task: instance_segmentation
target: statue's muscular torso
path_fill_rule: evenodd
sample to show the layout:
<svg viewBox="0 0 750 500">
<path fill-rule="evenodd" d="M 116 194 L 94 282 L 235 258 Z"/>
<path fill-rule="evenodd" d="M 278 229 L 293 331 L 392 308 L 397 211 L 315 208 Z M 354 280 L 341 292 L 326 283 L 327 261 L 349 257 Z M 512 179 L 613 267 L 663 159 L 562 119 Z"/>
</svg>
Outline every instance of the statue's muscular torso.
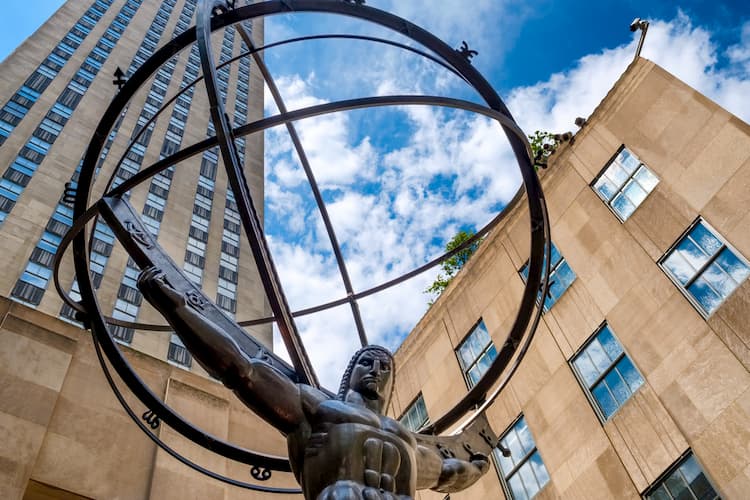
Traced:
<svg viewBox="0 0 750 500">
<path fill-rule="evenodd" d="M 287 436 L 290 458 L 296 474 L 300 480 L 306 497 L 332 500 L 337 498 L 374 500 L 385 499 L 407 500 L 412 498 L 416 488 L 416 441 L 410 432 L 396 420 L 377 414 L 366 407 L 329 398 L 319 391 L 308 387 L 300 387 L 306 422 Z"/>
<path fill-rule="evenodd" d="M 415 437 L 400 423 L 381 414 L 387 409 L 393 385 L 393 357 L 385 348 L 368 345 L 353 356 L 342 383 L 342 399 L 333 399 L 327 394 L 308 385 L 295 383 L 261 359 L 248 356 L 231 337 L 188 302 L 185 294 L 174 289 L 160 270 L 151 267 L 139 276 L 139 288 L 147 299 L 165 316 L 198 362 L 213 376 L 220 379 L 252 410 L 287 436 L 290 462 L 306 498 L 312 500 L 410 500 L 418 489 L 431 488 L 442 492 L 459 491 L 474 483 L 488 468 L 487 458 L 483 455 L 464 460 L 442 457 L 433 450 L 417 444 Z"/>
</svg>

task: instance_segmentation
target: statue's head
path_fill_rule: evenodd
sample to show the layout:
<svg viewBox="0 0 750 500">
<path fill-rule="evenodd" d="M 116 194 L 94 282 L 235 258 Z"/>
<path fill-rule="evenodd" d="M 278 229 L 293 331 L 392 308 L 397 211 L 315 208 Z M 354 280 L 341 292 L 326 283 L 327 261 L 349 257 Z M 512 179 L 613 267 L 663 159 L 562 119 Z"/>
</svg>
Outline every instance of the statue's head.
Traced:
<svg viewBox="0 0 750 500">
<path fill-rule="evenodd" d="M 394 363 L 393 356 L 389 350 L 383 347 L 375 345 L 368 345 L 356 352 L 350 361 L 342 379 L 338 395 L 338 399 L 345 400 L 350 390 L 359 394 L 367 405 L 379 412 L 385 412 L 390 401 L 394 386 Z"/>
</svg>

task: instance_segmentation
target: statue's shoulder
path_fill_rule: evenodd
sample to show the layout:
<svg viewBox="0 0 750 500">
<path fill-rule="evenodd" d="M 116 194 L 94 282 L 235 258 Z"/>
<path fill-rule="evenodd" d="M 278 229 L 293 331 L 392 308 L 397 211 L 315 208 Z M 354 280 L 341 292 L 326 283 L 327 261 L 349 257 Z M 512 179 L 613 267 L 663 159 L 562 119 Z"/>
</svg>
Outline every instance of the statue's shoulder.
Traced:
<svg viewBox="0 0 750 500">
<path fill-rule="evenodd" d="M 306 384 L 298 384 L 301 399 L 305 406 L 316 406 L 326 401 L 333 399 L 330 395 L 318 389 Z"/>
</svg>

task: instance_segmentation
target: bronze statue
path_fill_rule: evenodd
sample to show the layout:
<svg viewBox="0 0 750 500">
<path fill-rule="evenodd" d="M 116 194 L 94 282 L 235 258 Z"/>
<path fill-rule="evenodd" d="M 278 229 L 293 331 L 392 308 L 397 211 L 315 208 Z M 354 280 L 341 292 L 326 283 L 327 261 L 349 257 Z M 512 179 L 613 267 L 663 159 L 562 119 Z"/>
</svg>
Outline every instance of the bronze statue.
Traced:
<svg viewBox="0 0 750 500">
<path fill-rule="evenodd" d="M 452 453 L 441 453 L 421 443 L 418 437 L 396 420 L 384 415 L 392 395 L 394 380 L 393 356 L 386 348 L 372 345 L 364 347 L 353 356 L 343 377 L 338 395 L 334 398 L 322 391 L 308 385 L 295 383 L 262 359 L 247 356 L 229 335 L 211 321 L 182 293 L 177 291 L 158 268 L 150 268 L 141 273 L 138 285 L 146 299 L 164 315 L 193 356 L 211 375 L 220 380 L 238 396 L 243 403 L 286 436 L 292 469 L 307 500 L 361 499 L 366 500 L 409 500 L 417 489 L 432 489 L 442 492 L 459 491 L 476 482 L 489 468 L 487 455 L 472 452 L 468 460 L 458 458 Z"/>
</svg>

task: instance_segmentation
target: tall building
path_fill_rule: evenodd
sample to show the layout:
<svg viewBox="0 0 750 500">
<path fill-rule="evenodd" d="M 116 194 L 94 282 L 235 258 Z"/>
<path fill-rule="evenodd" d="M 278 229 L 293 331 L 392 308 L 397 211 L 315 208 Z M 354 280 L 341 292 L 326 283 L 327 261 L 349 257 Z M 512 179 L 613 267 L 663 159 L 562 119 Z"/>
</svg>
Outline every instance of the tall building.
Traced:
<svg viewBox="0 0 750 500">
<path fill-rule="evenodd" d="M 560 147 L 541 176 L 553 226 L 553 285 L 537 335 L 515 375 L 487 413 L 510 456 L 495 455 L 493 468 L 473 487 L 450 498 L 744 498 L 750 489 L 750 291 L 748 188 L 750 184 L 750 127 L 651 62 L 639 58 L 626 71 L 570 143 Z M 91 340 L 51 288 L 51 259 L 72 218 L 63 196 L 66 183 L 74 185 L 81 158 L 101 112 L 117 90 L 111 81 L 118 65 L 128 75 L 154 51 L 194 22 L 195 0 L 71 0 L 0 66 L 0 249 L 0 499 L 267 499 L 270 495 L 238 488 L 192 471 L 150 441 L 127 416 L 105 380 Z M 481 375 L 504 341 L 521 294 L 529 241 L 528 214 L 522 201 L 514 206 L 396 352 L 397 383 L 391 413 L 415 430 L 446 412 Z M 131 193 L 130 200 L 161 244 L 227 313 L 245 317 L 266 315 L 249 250 L 239 243 L 236 211 L 214 150 L 167 170 Z M 112 329 L 133 368 L 167 405 L 214 437 L 260 452 L 284 456 L 287 447 L 280 434 L 248 411 L 226 388 L 204 375 L 169 332 Z M 213 132 L 201 85 L 183 95 L 152 124 L 147 124 L 158 108 L 201 71 L 194 48 L 167 63 L 131 102 L 107 141 L 100 179 L 120 182 L 162 157 Z M 98 224 L 92 250 L 92 274 L 105 312 L 120 320 L 161 321 L 141 300 L 133 283 L 137 273 L 105 224 Z M 262 113 L 262 83 L 254 65 L 244 58 L 219 74 L 233 122 L 251 121 Z M 208 469 L 242 481 L 251 481 L 249 467 L 200 449 L 164 424 L 155 431 L 165 443 Z M 242 146 L 247 176 L 257 200 L 262 198 L 262 137 L 250 136 Z M 236 31 L 216 33 L 217 59 L 227 60 L 243 50 Z M 294 487 L 292 474 L 275 472 L 263 486 Z M 76 296 L 70 261 L 62 269 L 63 286 Z M 150 409 L 125 393 L 137 417 Z M 270 330 L 261 328 L 252 333 L 270 345 Z M 250 26 L 257 42 L 263 41 L 262 24 Z M 437 493 L 419 492 L 418 498 L 445 498 Z"/>
<path fill-rule="evenodd" d="M 127 78 L 160 47 L 194 24 L 197 0 L 70 0 L 0 65 L 0 327 L 0 499 L 207 498 L 265 498 L 216 481 L 185 467 L 154 445 L 128 417 L 106 382 L 90 337 L 60 299 L 52 283 L 53 256 L 72 221 L 72 207 L 63 196 L 66 189 L 75 188 L 82 157 L 96 125 L 118 89 L 113 83 L 115 70 L 121 68 Z M 241 242 L 238 212 L 216 149 L 171 167 L 131 192 L 129 200 L 147 227 L 190 278 L 228 314 L 247 319 L 267 316 L 262 288 L 257 285 L 254 262 L 247 244 Z M 110 177 L 117 184 L 171 153 L 214 134 L 203 82 L 184 92 L 171 104 L 165 104 L 201 73 L 198 49 L 192 46 L 171 60 L 146 82 L 121 115 L 106 141 L 92 203 Z M 132 366 L 154 393 L 191 422 L 212 435 L 249 448 L 283 456 L 284 439 L 249 412 L 226 388 L 208 377 L 171 333 L 115 327 L 111 331 Z M 91 273 L 104 314 L 121 320 L 163 324 L 163 320 L 143 302 L 134 282 L 138 273 L 106 224 L 96 223 L 91 255 Z M 218 70 L 219 85 L 232 123 L 243 124 L 260 118 L 263 111 L 263 87 L 259 72 L 247 57 Z M 200 464 L 241 480 L 250 480 L 249 467 L 215 457 L 204 460 L 201 450 L 164 425 L 155 430 L 162 440 Z M 263 138 L 257 134 L 236 141 L 255 200 L 263 197 Z M 215 59 L 223 63 L 247 50 L 236 29 L 229 27 L 214 34 Z M 70 258 L 61 268 L 61 286 L 78 298 Z M 139 417 L 149 410 L 119 383 L 132 409 Z M 258 46 L 263 40 L 263 22 L 244 24 Z M 252 328 L 253 336 L 271 346 L 271 327 Z M 290 486 L 295 484 L 290 475 L 277 474 L 265 484 Z M 150 122 L 163 105 L 163 113 Z"/>
<path fill-rule="evenodd" d="M 0 294 L 47 314 L 74 321 L 74 310 L 63 304 L 51 283 L 53 258 L 61 238 L 72 225 L 72 206 L 64 197 L 65 187 L 75 188 L 83 153 L 102 112 L 118 89 L 113 83 L 115 68 L 122 68 L 127 79 L 156 49 L 193 25 L 197 0 L 167 0 L 156 2 L 137 0 L 68 1 L 41 28 L 1 64 L 0 89 L 3 103 L 0 114 L 0 237 L 4 243 Z M 264 296 L 254 280 L 254 264 L 247 245 L 241 245 L 239 217 L 216 148 L 158 174 L 129 197 L 145 224 L 183 269 L 227 314 L 234 315 L 240 307 L 246 320 L 265 316 Z M 216 133 L 209 119 L 208 102 L 202 82 L 184 92 L 153 121 L 158 111 L 177 93 L 201 74 L 198 48 L 196 44 L 164 65 L 143 87 L 117 121 L 101 154 L 99 186 L 113 176 L 115 186 L 154 162 Z M 142 307 L 142 298 L 135 284 L 139 270 L 116 244 L 113 232 L 101 221 L 96 226 L 91 255 L 91 273 L 106 315 L 127 322 L 162 323 L 150 308 Z M 243 124 L 262 115 L 262 88 L 247 57 L 218 70 L 220 90 L 235 124 Z M 198 371 L 178 338 L 163 332 L 138 332 L 123 326 L 114 326 L 113 335 L 125 345 Z M 258 135 L 236 141 L 257 201 L 263 198 L 263 138 Z M 213 38 L 220 64 L 248 49 L 232 26 Z M 73 299 L 80 298 L 69 261 L 60 274 Z M 263 39 L 263 23 L 245 24 L 258 43 Z M 256 328 L 253 333 L 270 346 L 270 328 Z"/>
<path fill-rule="evenodd" d="M 475 487 L 450 498 L 683 499 L 747 498 L 750 487 L 750 326 L 750 217 L 747 210 L 750 176 L 750 126 L 646 59 L 638 59 L 625 72 L 570 142 L 560 146 L 540 175 L 551 220 L 552 243 L 550 289 L 539 328 L 515 375 L 489 408 L 488 417 L 510 456 L 495 452 L 494 467 Z M 513 322 L 523 289 L 530 242 L 528 210 L 524 200 L 514 205 L 396 352 L 397 383 L 392 413 L 415 429 L 443 415 L 476 383 L 498 353 Z M 443 498 L 427 491 L 420 498 Z"/>
</svg>

